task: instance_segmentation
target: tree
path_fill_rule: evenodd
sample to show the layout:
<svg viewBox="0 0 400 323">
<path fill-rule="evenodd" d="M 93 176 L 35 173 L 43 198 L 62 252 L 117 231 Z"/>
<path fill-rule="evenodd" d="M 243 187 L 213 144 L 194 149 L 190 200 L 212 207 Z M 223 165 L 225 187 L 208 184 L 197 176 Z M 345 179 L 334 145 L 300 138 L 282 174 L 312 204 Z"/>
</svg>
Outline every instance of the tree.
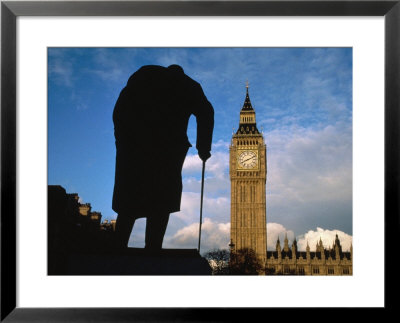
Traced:
<svg viewBox="0 0 400 323">
<path fill-rule="evenodd" d="M 228 250 L 215 249 L 213 250 L 208 252 L 204 255 L 205 257 L 208 261 L 212 269 L 212 274 L 215 275 L 228 275 L 229 273 L 229 261 L 230 255 Z"/>
<path fill-rule="evenodd" d="M 257 275 L 263 271 L 264 267 L 258 258 L 256 254 L 252 249 L 245 248 L 236 251 L 232 256 L 230 263 L 230 275 Z"/>
</svg>

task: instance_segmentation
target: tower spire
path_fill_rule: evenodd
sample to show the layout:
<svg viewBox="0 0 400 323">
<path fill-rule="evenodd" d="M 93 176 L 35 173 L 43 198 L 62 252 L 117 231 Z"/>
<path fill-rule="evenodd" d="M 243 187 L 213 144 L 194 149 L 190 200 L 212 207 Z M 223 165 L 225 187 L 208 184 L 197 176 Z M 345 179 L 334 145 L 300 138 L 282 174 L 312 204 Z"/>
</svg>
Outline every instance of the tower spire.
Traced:
<svg viewBox="0 0 400 323">
<path fill-rule="evenodd" d="M 250 82 L 246 81 L 246 94 L 244 102 L 240 112 L 240 115 L 239 128 L 236 133 L 238 135 L 249 135 L 260 134 L 260 133 L 257 128 L 256 123 L 256 116 L 255 111 L 252 106 L 249 95 L 249 83 Z"/>
<path fill-rule="evenodd" d="M 281 249 L 280 245 L 279 234 L 278 237 L 276 244 L 276 251 L 279 251 L 279 253 Z"/>
<path fill-rule="evenodd" d="M 254 110 L 251 103 L 249 96 L 249 84 L 247 80 L 246 82 L 246 95 L 244 103 L 241 111 L 254 111 Z"/>
<path fill-rule="evenodd" d="M 284 251 L 288 252 L 289 250 L 288 240 L 287 236 L 287 232 L 285 232 L 284 247 Z"/>
</svg>

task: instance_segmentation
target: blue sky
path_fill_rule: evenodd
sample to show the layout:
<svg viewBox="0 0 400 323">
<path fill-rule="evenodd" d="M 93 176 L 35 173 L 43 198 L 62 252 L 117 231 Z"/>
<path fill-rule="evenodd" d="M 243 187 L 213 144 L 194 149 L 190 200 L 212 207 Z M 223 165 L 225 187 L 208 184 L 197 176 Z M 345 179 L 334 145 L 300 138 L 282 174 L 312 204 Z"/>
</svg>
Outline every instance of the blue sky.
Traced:
<svg viewBox="0 0 400 323">
<path fill-rule="evenodd" d="M 305 247 L 308 240 L 312 251 L 320 237 L 329 247 L 337 232 L 345 249 L 350 246 L 352 239 L 352 48 L 48 48 L 48 184 L 61 185 L 70 193 L 77 192 L 84 202 L 91 203 L 94 211 L 100 211 L 105 219 L 114 219 L 116 215 L 111 206 L 114 181 L 115 153 L 112 113 L 116 99 L 132 73 L 143 65 L 152 64 L 166 66 L 179 63 L 184 69 L 185 73 L 200 83 L 215 111 L 215 124 L 211 159 L 207 162 L 203 216 L 202 251 L 217 248 L 228 248 L 230 213 L 229 146 L 233 128 L 238 127 L 239 115 L 246 93 L 245 83 L 248 79 L 250 98 L 255 109 L 258 128 L 262 129 L 267 146 L 267 217 L 268 249 L 273 249 L 278 236 L 282 239 L 286 233 L 290 241 L 296 236 L 300 250 Z M 198 233 L 201 163 L 194 147 L 189 150 L 183 169 L 183 191 L 181 212 L 172 214 L 164 242 L 165 248 L 197 248 Z M 145 219 L 136 222 L 129 246 L 143 247 Z M 191 117 L 187 134 L 191 142 L 196 143 L 195 117 Z"/>
</svg>

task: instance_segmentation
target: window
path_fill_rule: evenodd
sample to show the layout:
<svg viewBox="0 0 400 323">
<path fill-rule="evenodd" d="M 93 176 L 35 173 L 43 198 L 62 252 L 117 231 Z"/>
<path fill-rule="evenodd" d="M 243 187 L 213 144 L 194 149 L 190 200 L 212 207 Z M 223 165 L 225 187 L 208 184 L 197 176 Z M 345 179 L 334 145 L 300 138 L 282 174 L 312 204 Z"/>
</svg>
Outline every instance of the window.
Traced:
<svg viewBox="0 0 400 323">
<path fill-rule="evenodd" d="M 344 269 L 343 267 L 343 275 L 349 275 L 350 273 L 349 268 L 345 267 Z"/>
<path fill-rule="evenodd" d="M 319 267 L 313 267 L 313 274 L 319 274 Z"/>
<path fill-rule="evenodd" d="M 305 273 L 304 267 L 298 267 L 298 272 L 300 275 L 304 275 Z"/>
<path fill-rule="evenodd" d="M 328 267 L 328 275 L 333 275 L 334 273 L 334 268 L 332 267 Z"/>
</svg>

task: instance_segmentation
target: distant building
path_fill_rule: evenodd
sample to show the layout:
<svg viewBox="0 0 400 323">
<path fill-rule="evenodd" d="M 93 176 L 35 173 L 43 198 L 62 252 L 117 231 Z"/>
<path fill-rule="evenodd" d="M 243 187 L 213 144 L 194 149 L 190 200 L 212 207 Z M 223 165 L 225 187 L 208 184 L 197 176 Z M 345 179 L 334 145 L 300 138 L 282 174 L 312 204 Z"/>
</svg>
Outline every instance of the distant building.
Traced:
<svg viewBox="0 0 400 323">
<path fill-rule="evenodd" d="M 114 232 L 115 231 L 116 221 L 117 220 L 110 220 L 112 221 L 104 220 L 100 225 L 100 229 L 106 231 L 110 231 Z"/>
<path fill-rule="evenodd" d="M 321 239 L 317 244 L 315 252 L 311 252 L 308 243 L 305 252 L 298 251 L 296 239 L 289 248 L 287 236 L 285 236 L 284 245 L 281 249 L 279 237 L 276 244 L 276 251 L 268 251 L 267 256 L 266 267 L 267 273 L 282 275 L 352 275 L 352 246 L 349 252 L 343 252 L 338 235 L 336 237 L 332 247 L 328 249 L 324 247 Z"/>
<path fill-rule="evenodd" d="M 102 214 L 99 212 L 91 212 L 90 217 L 90 221 L 98 226 L 100 225 Z"/>
<path fill-rule="evenodd" d="M 85 203 L 87 204 L 79 204 L 79 212 L 82 216 L 86 217 L 90 214 L 91 208 L 91 204 L 89 203 Z"/>
<path fill-rule="evenodd" d="M 62 186 L 56 185 L 48 185 L 48 266 L 49 274 L 62 274 L 64 269 L 66 268 L 65 261 L 69 254 L 85 251 L 94 251 L 107 248 L 111 246 L 112 235 L 115 230 L 115 219 L 108 224 L 108 220 L 101 223 L 102 213 L 93 211 L 90 203 L 80 203 L 80 199 L 78 193 L 72 193 L 68 194 Z M 103 229 L 107 226 L 107 230 Z"/>
</svg>

